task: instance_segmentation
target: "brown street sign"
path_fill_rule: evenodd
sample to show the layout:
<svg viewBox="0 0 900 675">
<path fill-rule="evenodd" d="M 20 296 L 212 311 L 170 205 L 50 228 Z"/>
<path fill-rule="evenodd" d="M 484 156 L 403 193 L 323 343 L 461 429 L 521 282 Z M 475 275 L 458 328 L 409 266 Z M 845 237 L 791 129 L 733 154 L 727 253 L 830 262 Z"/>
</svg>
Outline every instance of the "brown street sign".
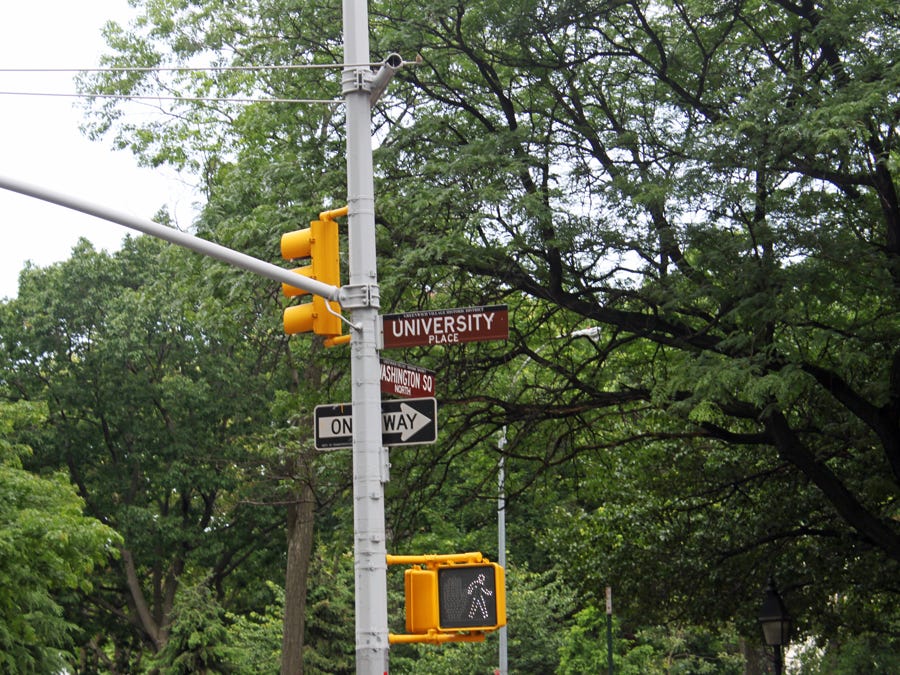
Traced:
<svg viewBox="0 0 900 675">
<path fill-rule="evenodd" d="M 382 358 L 380 362 L 381 378 L 381 392 L 407 398 L 433 397 L 435 393 L 435 373 L 423 368 Z"/>
<path fill-rule="evenodd" d="M 382 315 L 383 345 L 384 349 L 417 346 L 444 345 L 493 340 L 504 340 L 508 338 L 508 311 L 506 305 L 494 305 Z"/>
</svg>

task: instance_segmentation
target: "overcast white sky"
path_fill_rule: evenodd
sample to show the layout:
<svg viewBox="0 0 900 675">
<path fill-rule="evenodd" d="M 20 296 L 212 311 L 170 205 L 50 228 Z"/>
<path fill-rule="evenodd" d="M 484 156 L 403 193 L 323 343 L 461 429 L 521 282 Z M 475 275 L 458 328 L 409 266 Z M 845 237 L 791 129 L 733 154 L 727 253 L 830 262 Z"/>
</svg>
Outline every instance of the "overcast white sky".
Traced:
<svg viewBox="0 0 900 675">
<path fill-rule="evenodd" d="M 193 196 L 172 171 L 140 169 L 129 151 L 114 151 L 108 142 L 91 142 L 78 130 L 83 118 L 79 99 L 0 94 L 0 174 L 122 210 L 149 219 L 164 205 L 174 212 L 182 228 L 190 223 Z M 124 24 L 132 13 L 126 0 L 92 0 L 78 3 L 71 0 L 36 0 L 32 2 L 3 1 L 0 5 L 0 91 L 74 93 L 73 74 L 4 73 L 3 68 L 95 68 L 105 45 L 99 31 L 110 18 Z M 0 298 L 16 296 L 19 272 L 28 259 L 40 266 L 67 258 L 79 237 L 87 237 L 98 249 L 115 250 L 131 230 L 79 213 L 0 189 Z"/>
</svg>

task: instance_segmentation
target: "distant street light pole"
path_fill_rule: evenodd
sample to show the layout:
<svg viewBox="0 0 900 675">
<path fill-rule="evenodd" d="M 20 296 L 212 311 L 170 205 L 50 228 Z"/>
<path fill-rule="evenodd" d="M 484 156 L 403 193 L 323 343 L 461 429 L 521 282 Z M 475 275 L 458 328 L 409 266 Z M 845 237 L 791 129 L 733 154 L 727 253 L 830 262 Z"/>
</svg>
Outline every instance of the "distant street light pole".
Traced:
<svg viewBox="0 0 900 675">
<path fill-rule="evenodd" d="M 612 588 L 607 586 L 605 590 L 606 601 L 607 631 L 607 648 L 608 670 L 608 675 L 613 675 L 614 671 L 612 621 L 613 610 L 612 607 Z"/>
<path fill-rule="evenodd" d="M 498 564 L 505 569 L 506 565 L 506 510 L 505 487 L 505 457 L 503 452 L 507 442 L 507 425 L 504 425 L 497 445 L 500 456 L 498 462 L 498 501 L 497 505 L 498 537 Z M 499 667 L 495 672 L 499 675 L 508 675 L 508 643 L 507 626 L 503 625 L 499 630 Z M 601 329 L 598 325 L 583 329 L 579 329 L 558 337 L 586 337 L 592 340 L 599 338 Z M 516 372 L 509 386 L 510 393 L 525 367 L 532 360 L 529 355 Z M 535 353 L 540 352 L 548 343 L 539 346 Z"/>
<path fill-rule="evenodd" d="M 506 570 L 506 531 L 505 468 L 505 458 L 502 453 L 507 441 L 506 434 L 506 426 L 504 425 L 502 437 L 498 440 L 498 447 L 501 453 L 498 462 L 498 505 L 497 509 L 498 525 L 498 564 Z M 507 626 L 503 625 L 499 630 L 499 667 L 496 675 L 508 675 L 508 643 Z"/>
</svg>

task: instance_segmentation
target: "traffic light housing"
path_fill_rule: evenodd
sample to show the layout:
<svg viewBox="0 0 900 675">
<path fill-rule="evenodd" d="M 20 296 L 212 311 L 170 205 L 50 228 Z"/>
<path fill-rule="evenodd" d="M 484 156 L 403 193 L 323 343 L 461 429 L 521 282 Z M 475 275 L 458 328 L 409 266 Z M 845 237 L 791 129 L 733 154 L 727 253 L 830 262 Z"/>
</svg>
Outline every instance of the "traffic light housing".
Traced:
<svg viewBox="0 0 900 675">
<path fill-rule="evenodd" d="M 475 635 L 483 639 L 483 633 L 506 625 L 506 607 L 505 576 L 503 567 L 482 558 L 480 554 L 452 554 L 441 556 L 388 556 L 389 563 L 419 562 L 404 572 L 407 635 L 390 637 L 395 642 L 436 642 L 455 641 Z"/>
<path fill-rule="evenodd" d="M 283 258 L 290 260 L 309 258 L 310 262 L 307 266 L 296 269 L 296 273 L 336 287 L 340 287 L 340 257 L 338 224 L 333 219 L 321 217 L 311 222 L 309 228 L 285 233 L 281 240 L 281 250 Z M 327 344 L 341 341 L 342 329 L 340 304 L 314 294 L 311 302 L 287 307 L 284 311 L 283 320 L 285 333 L 290 334 L 309 332 L 324 336 Z M 283 283 L 282 289 L 285 296 L 292 297 L 307 295 L 306 291 Z"/>
<path fill-rule="evenodd" d="M 407 633 L 419 634 L 426 633 L 431 630 L 436 630 L 439 624 L 439 604 L 437 600 L 439 596 L 437 585 L 437 575 L 435 570 L 416 567 L 405 570 L 404 575 L 406 614 L 406 629 Z"/>
</svg>

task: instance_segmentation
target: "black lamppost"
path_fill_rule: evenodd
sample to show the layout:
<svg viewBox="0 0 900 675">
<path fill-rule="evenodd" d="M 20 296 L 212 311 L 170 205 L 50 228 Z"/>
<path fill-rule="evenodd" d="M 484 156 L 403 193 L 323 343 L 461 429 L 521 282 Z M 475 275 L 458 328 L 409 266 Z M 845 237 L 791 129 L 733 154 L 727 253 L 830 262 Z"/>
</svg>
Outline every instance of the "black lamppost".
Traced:
<svg viewBox="0 0 900 675">
<path fill-rule="evenodd" d="M 780 596 L 774 586 L 774 582 L 770 579 L 764 594 L 763 602 L 758 620 L 761 625 L 766 643 L 774 648 L 775 675 L 781 675 L 783 662 L 783 646 L 788 643 L 790 635 L 791 619 Z"/>
</svg>

